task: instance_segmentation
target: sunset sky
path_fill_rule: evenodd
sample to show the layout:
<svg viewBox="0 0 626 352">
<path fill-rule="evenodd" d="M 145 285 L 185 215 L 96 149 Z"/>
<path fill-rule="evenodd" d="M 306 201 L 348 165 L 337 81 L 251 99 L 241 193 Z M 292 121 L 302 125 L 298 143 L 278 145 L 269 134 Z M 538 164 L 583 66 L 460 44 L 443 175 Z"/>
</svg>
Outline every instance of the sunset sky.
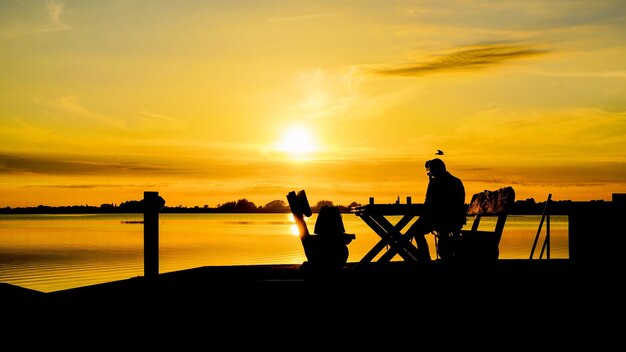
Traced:
<svg viewBox="0 0 626 352">
<path fill-rule="evenodd" d="M 626 193 L 626 1 L 576 1 L 408 1 L 200 1 L 52 1 L 8 0 L 0 2 L 0 207 L 48 205 L 96 205 L 142 199 L 144 191 L 158 191 L 168 206 L 213 206 L 245 198 L 259 206 L 284 197 L 290 190 L 306 189 L 310 201 L 330 200 L 337 204 L 366 203 L 370 196 L 385 204 L 410 195 L 415 203 L 423 201 L 427 179 L 422 165 L 440 149 L 450 172 L 464 180 L 467 196 L 483 190 L 513 185 L 517 198 L 544 201 L 551 192 L 554 200 L 610 200 L 613 193 Z"/>
</svg>

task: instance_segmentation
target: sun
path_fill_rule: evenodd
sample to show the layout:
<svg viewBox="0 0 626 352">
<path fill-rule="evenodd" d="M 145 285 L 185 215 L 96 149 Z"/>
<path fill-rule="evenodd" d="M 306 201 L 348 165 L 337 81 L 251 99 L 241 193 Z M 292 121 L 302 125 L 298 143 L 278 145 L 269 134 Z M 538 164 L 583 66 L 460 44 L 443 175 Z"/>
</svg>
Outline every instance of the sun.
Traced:
<svg viewBox="0 0 626 352">
<path fill-rule="evenodd" d="M 310 132 L 307 128 L 300 126 L 292 127 L 285 131 L 282 139 L 278 144 L 278 150 L 289 154 L 295 158 L 302 158 L 315 151 L 316 147 Z"/>
</svg>

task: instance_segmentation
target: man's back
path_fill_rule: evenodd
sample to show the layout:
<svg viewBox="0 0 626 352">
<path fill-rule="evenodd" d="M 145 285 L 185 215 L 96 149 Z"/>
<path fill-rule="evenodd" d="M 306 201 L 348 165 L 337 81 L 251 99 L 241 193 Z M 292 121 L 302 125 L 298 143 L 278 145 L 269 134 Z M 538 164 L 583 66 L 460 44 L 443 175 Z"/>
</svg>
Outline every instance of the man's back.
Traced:
<svg viewBox="0 0 626 352">
<path fill-rule="evenodd" d="M 417 220 L 410 227 L 405 234 L 409 238 L 414 238 L 418 248 L 418 253 L 416 259 L 421 262 L 426 263 L 431 261 L 430 253 L 425 235 L 433 232 L 448 233 L 460 230 L 466 222 L 465 195 L 464 185 L 460 179 L 450 174 L 446 169 L 445 163 L 440 159 L 436 158 L 431 160 L 426 161 L 425 165 L 429 179 L 423 211 Z"/>
<path fill-rule="evenodd" d="M 465 195 L 464 185 L 460 179 L 454 176 L 447 171 L 443 171 L 442 173 L 430 179 L 426 194 L 424 215 L 429 217 L 435 227 L 461 228 L 466 222 Z"/>
</svg>

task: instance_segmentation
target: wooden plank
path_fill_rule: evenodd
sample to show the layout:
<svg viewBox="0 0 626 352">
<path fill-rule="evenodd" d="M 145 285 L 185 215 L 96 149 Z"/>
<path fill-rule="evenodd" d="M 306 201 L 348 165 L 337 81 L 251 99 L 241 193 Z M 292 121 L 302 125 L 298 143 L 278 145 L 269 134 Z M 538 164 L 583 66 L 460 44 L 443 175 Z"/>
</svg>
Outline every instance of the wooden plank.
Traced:
<svg viewBox="0 0 626 352">
<path fill-rule="evenodd" d="M 370 204 L 354 208 L 353 212 L 357 214 L 363 214 L 382 215 L 386 216 L 399 215 L 407 215 L 411 214 L 415 215 L 419 215 L 423 206 L 422 204 Z"/>
</svg>

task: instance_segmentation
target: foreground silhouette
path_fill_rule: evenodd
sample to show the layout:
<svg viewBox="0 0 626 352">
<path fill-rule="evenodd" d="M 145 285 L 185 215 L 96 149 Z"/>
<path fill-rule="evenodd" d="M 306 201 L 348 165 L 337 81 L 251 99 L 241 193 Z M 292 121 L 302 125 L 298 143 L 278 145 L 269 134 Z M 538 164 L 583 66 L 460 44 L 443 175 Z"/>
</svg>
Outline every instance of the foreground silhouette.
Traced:
<svg viewBox="0 0 626 352">
<path fill-rule="evenodd" d="M 429 248 L 425 235 L 435 232 L 440 233 L 458 233 L 466 222 L 465 195 L 465 189 L 462 181 L 447 171 L 445 163 L 439 157 L 425 162 L 425 167 L 429 180 L 423 209 L 418 219 L 407 231 L 405 235 L 409 238 L 414 238 L 417 244 L 418 261 L 424 264 L 429 263 L 431 259 Z M 448 241 L 449 236 L 442 236 L 440 243 L 441 248 L 449 248 Z M 444 252 L 442 257 L 448 256 Z"/>
<path fill-rule="evenodd" d="M 349 253 L 347 245 L 356 237 L 354 234 L 346 234 L 345 230 L 339 209 L 333 206 L 323 206 L 320 210 L 315 226 L 314 234 L 310 234 L 307 226 L 304 217 L 310 217 L 312 213 L 305 191 L 301 190 L 296 194 L 294 190 L 287 194 L 287 199 L 295 221 L 297 225 L 300 237 L 308 262 L 305 263 L 306 269 L 313 271 L 311 272 L 331 273 L 341 270 L 347 261 Z"/>
</svg>

